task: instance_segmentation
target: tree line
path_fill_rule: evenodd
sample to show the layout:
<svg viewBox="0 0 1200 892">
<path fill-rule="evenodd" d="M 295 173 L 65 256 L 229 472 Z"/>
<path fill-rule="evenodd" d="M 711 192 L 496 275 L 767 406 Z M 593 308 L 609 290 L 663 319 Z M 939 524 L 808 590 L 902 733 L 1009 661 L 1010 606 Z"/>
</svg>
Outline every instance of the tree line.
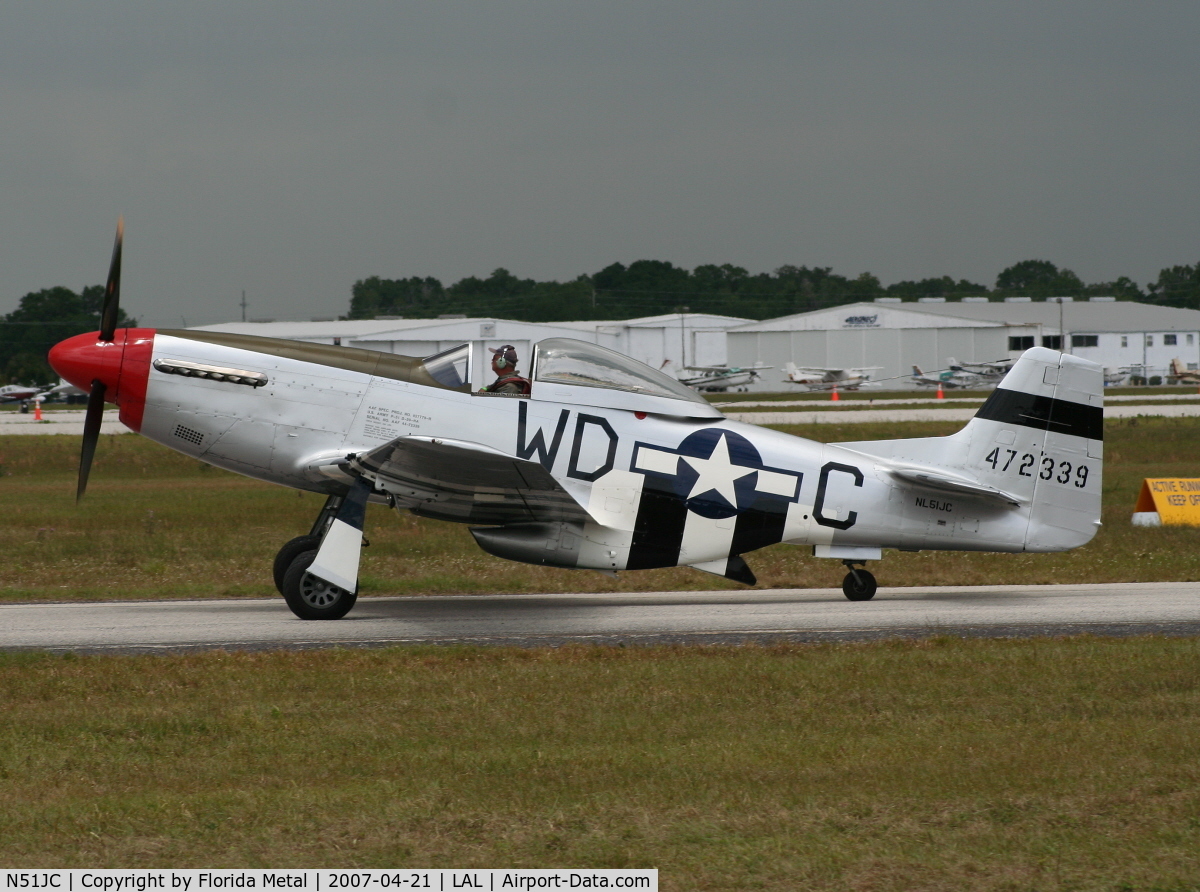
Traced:
<svg viewBox="0 0 1200 892">
<path fill-rule="evenodd" d="M 501 267 L 485 279 L 471 276 L 447 286 L 435 278 L 384 279 L 376 276 L 360 280 L 353 285 L 348 319 L 366 319 L 391 315 L 417 319 L 448 314 L 497 317 L 536 322 L 619 319 L 687 311 L 763 319 L 883 297 L 959 299 L 968 296 L 1029 296 L 1033 298 L 1106 296 L 1200 310 L 1200 265 L 1168 267 L 1144 290 L 1126 276 L 1107 282 L 1086 283 L 1072 271 L 1043 260 L 1025 260 L 1003 269 L 992 286 L 946 276 L 884 285 L 870 272 L 851 278 L 833 272 L 831 267 L 782 266 L 770 273 L 753 274 L 734 265 L 702 265 L 690 271 L 661 260 L 639 260 L 627 266 L 617 263 L 569 282 L 522 280 Z"/>
<path fill-rule="evenodd" d="M 98 331 L 105 290 L 103 285 L 86 286 L 79 294 L 65 287 L 56 287 L 29 293 L 22 297 L 18 308 L 0 319 L 0 364 L 5 382 L 27 384 L 57 383 L 58 379 L 46 359 L 49 349 L 60 341 L 77 334 Z M 136 320 L 130 318 L 122 309 L 118 311 L 118 327 L 136 326 Z"/>
</svg>

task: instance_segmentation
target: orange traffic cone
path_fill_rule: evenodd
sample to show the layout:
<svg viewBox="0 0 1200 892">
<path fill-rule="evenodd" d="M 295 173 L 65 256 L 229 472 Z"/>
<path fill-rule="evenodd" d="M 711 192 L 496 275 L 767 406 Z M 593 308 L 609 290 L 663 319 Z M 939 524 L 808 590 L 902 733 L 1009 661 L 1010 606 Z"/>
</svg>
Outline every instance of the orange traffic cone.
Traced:
<svg viewBox="0 0 1200 892">
<path fill-rule="evenodd" d="M 833 387 L 831 395 L 831 401 L 839 401 L 840 397 L 838 391 L 836 387 Z"/>
<path fill-rule="evenodd" d="M 34 421 L 42 421 L 42 408 L 40 400 L 35 400 L 35 406 Z"/>
<path fill-rule="evenodd" d="M 936 399 L 944 399 L 944 395 L 943 388 L 941 383 L 939 383 L 936 395 Z"/>
</svg>

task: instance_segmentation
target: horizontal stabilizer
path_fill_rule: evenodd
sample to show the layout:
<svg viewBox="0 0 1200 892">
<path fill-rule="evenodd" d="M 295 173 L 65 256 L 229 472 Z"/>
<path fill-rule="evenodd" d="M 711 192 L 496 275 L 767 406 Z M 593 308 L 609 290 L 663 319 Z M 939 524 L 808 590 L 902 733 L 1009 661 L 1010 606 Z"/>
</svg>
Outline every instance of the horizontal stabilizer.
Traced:
<svg viewBox="0 0 1200 892">
<path fill-rule="evenodd" d="M 1014 506 L 1020 505 L 1023 501 L 1016 496 L 993 487 L 939 470 L 934 470 L 911 466 L 887 467 L 891 475 L 907 481 L 939 490 L 992 499 Z"/>
</svg>

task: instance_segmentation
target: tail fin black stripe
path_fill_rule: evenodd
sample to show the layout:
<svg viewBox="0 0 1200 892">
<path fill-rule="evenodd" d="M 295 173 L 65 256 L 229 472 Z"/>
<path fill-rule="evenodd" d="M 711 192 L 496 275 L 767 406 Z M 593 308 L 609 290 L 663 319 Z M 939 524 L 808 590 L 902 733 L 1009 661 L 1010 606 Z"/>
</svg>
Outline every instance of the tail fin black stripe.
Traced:
<svg viewBox="0 0 1200 892">
<path fill-rule="evenodd" d="M 992 393 L 978 412 L 975 417 L 1009 424 L 1023 426 L 1097 440 L 1103 440 L 1103 408 L 997 387 Z"/>
</svg>

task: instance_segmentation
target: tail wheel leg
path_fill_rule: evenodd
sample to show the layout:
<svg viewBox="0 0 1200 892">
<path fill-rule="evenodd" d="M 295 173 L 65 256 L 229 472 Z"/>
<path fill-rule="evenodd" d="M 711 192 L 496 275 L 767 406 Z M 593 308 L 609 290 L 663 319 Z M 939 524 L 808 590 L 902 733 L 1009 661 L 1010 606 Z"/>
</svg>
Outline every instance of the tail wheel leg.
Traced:
<svg viewBox="0 0 1200 892">
<path fill-rule="evenodd" d="M 865 569 L 856 569 L 854 561 L 847 560 L 843 562 L 849 570 L 843 581 L 842 589 L 846 599 L 853 601 L 867 601 L 873 598 L 877 590 L 877 583 L 875 577 Z"/>
</svg>

